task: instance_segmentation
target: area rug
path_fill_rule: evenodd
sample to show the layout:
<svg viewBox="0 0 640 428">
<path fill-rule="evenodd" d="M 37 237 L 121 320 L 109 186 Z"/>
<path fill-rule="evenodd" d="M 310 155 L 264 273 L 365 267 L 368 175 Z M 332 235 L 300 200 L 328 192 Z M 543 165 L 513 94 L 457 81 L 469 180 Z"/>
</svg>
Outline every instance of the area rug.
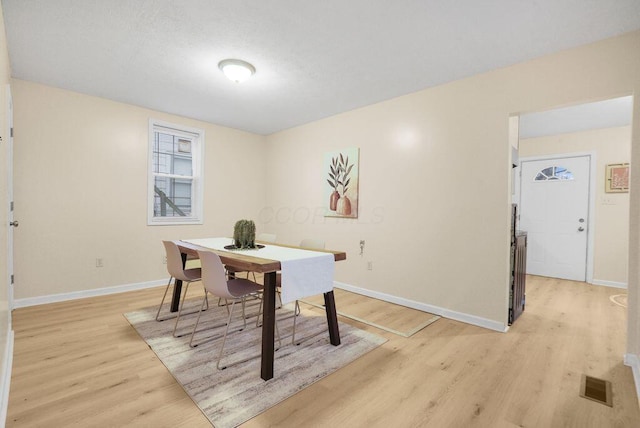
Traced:
<svg viewBox="0 0 640 428">
<path fill-rule="evenodd" d="M 217 370 L 216 362 L 221 343 L 222 328 L 213 328 L 226 320 L 227 312 L 225 307 L 216 305 L 212 302 L 211 308 L 203 313 L 194 342 L 201 343 L 195 348 L 189 347 L 190 332 L 195 322 L 196 313 L 181 317 L 178 332 L 186 335 L 176 338 L 171 335 L 175 320 L 155 321 L 156 307 L 123 314 L 215 427 L 219 428 L 234 427 L 250 419 L 386 342 L 382 337 L 356 328 L 344 323 L 339 323 L 341 345 L 333 346 L 329 342 L 325 316 L 304 313 L 297 317 L 296 328 L 296 345 L 291 344 L 292 317 L 277 322 L 282 344 L 276 343 L 274 378 L 264 382 L 260 377 L 260 358 L 261 328 L 256 328 L 256 309 L 248 308 L 247 313 L 253 310 L 254 316 L 248 319 L 246 330 L 238 331 L 242 324 L 239 307 L 236 308 L 229 336 L 225 345 L 222 365 L 229 365 L 225 370 Z M 281 309 L 277 311 L 278 318 L 286 318 L 286 310 Z M 196 307 L 199 302 L 187 302 L 184 310 L 188 312 L 187 306 Z M 253 356 L 257 357 L 243 363 L 233 363 Z"/>
<path fill-rule="evenodd" d="M 400 305 L 339 289 L 335 289 L 334 292 L 338 315 L 345 317 L 391 333 L 407 338 L 413 335 L 441 318 L 437 315 Z M 324 303 L 321 296 L 299 301 L 310 306 L 324 310 Z M 347 311 L 340 310 L 342 303 L 346 303 Z"/>
</svg>

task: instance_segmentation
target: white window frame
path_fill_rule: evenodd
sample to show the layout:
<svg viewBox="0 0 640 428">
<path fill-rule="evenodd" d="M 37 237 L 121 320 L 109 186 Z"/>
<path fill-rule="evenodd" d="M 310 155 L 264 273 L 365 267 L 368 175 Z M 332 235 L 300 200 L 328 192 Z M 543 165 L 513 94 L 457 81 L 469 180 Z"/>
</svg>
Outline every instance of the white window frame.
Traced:
<svg viewBox="0 0 640 428">
<path fill-rule="evenodd" d="M 149 119 L 148 172 L 148 225 L 184 225 L 203 224 L 204 171 L 203 166 L 205 139 L 205 130 L 179 125 L 154 119 Z M 177 136 L 182 136 L 192 140 L 192 177 L 186 177 L 192 179 L 191 194 L 191 199 L 192 203 L 191 216 L 179 217 L 158 217 L 154 216 L 154 205 L 155 193 L 154 188 L 156 176 L 166 176 L 178 178 L 182 176 L 170 176 L 166 174 L 160 174 L 154 173 L 153 157 L 154 141 L 154 134 L 159 131 L 170 133 Z"/>
</svg>

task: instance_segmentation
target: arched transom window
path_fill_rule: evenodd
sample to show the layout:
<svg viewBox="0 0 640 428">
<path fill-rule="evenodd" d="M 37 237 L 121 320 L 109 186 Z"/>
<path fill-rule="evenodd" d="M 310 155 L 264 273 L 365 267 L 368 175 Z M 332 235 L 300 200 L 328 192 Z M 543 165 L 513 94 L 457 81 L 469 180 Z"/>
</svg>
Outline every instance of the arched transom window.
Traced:
<svg viewBox="0 0 640 428">
<path fill-rule="evenodd" d="M 566 168 L 561 166 L 551 166 L 540 170 L 535 177 L 535 181 L 565 180 L 574 180 L 573 173 Z"/>
</svg>

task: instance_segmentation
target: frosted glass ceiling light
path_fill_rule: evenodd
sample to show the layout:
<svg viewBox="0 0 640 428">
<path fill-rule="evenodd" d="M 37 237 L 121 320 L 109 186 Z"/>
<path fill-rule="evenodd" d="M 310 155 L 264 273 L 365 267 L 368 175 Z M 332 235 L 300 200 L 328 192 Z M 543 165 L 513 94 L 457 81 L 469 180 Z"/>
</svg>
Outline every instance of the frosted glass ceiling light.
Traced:
<svg viewBox="0 0 640 428">
<path fill-rule="evenodd" d="M 241 60 L 235 59 L 225 59 L 219 63 L 219 67 L 221 71 L 225 74 L 227 78 L 237 83 L 240 83 L 246 80 L 254 74 L 256 70 L 254 66 L 247 62 Z"/>
</svg>

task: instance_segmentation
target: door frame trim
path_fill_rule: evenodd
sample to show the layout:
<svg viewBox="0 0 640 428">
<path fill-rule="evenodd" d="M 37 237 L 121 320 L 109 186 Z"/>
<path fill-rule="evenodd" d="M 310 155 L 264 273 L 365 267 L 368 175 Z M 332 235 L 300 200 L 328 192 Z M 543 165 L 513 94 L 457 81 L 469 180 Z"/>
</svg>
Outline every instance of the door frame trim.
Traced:
<svg viewBox="0 0 640 428">
<path fill-rule="evenodd" d="M 11 130 L 13 127 L 13 97 L 10 82 L 5 87 L 6 119 L 5 128 L 3 131 L 7 138 L 7 155 L 8 159 L 7 172 L 7 184 L 6 195 L 8 204 L 7 208 L 7 212 L 8 221 L 13 221 L 15 212 L 9 204 L 13 203 L 15 197 L 14 188 L 14 138 Z M 6 257 L 7 269 L 7 301 L 9 313 L 13 310 L 14 302 L 14 284 L 11 283 L 11 278 L 15 273 L 15 259 L 14 255 L 15 229 L 13 226 L 8 226 L 9 230 L 7 236 L 7 253 Z M 9 316 L 9 328 L 11 331 L 11 316 Z"/>
<path fill-rule="evenodd" d="M 521 166 L 522 162 L 532 161 L 551 160 L 580 157 L 588 157 L 590 161 L 589 164 L 588 217 L 587 251 L 586 258 L 586 282 L 593 285 L 594 254 L 595 218 L 594 220 L 595 206 L 596 172 L 596 155 L 595 151 L 587 151 L 585 152 L 577 152 L 557 154 L 539 155 L 520 158 L 518 166 L 519 167 L 517 192 L 517 202 L 520 207 L 521 203 L 521 187 L 522 183 L 520 177 L 522 171 Z"/>
</svg>

